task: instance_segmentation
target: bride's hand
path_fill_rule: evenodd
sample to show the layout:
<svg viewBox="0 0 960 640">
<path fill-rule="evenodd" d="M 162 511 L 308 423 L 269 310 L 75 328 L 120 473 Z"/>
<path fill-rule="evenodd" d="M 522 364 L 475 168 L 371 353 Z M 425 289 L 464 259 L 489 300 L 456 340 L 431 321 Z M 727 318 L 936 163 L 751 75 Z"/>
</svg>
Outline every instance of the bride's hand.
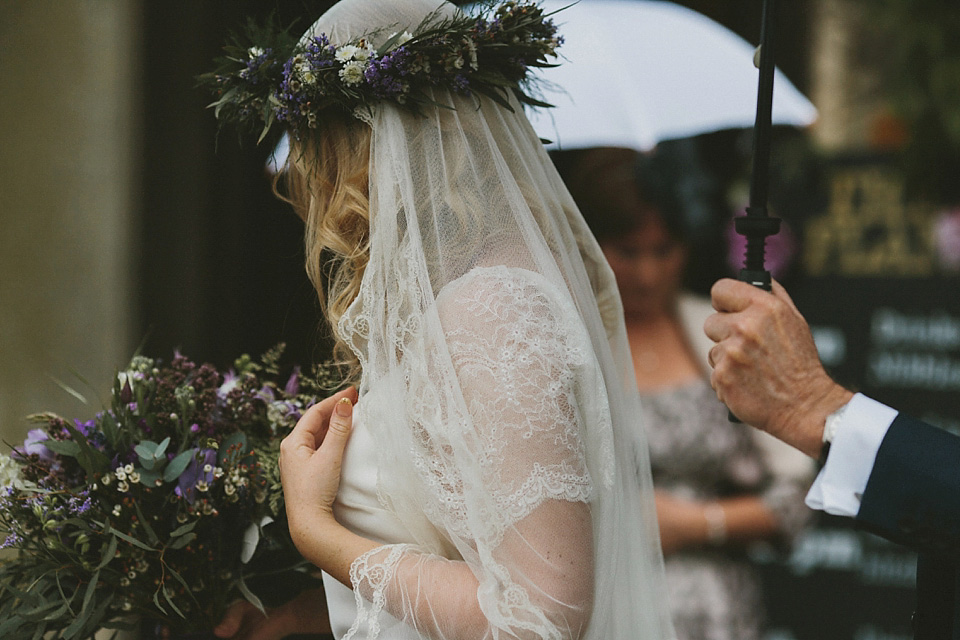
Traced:
<svg viewBox="0 0 960 640">
<path fill-rule="evenodd" d="M 289 528 L 294 543 L 304 553 L 304 544 L 312 542 L 320 530 L 336 523 L 331 509 L 339 488 L 342 457 L 352 426 L 353 403 L 357 400 L 357 392 L 353 387 L 335 394 L 307 410 L 292 431 L 281 443 L 279 461 Z"/>
</svg>

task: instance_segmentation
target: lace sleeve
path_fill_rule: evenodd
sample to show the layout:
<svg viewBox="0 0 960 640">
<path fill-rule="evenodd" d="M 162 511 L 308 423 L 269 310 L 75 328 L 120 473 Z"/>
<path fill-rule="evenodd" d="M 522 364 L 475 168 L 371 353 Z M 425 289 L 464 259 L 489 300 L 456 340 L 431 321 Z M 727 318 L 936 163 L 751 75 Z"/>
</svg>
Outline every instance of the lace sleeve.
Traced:
<svg viewBox="0 0 960 640">
<path fill-rule="evenodd" d="M 429 518 L 449 536 L 464 559 L 450 560 L 401 544 L 376 548 L 355 562 L 350 573 L 360 614 L 347 637 L 405 637 L 403 627 L 422 636 L 447 639 L 490 638 L 580 638 L 592 612 L 594 581 L 592 501 L 594 490 L 583 398 L 592 363 L 590 342 L 571 303 L 568 309 L 540 275 L 504 267 L 478 269 L 443 291 L 437 303 L 444 336 L 442 352 L 458 382 L 460 416 L 444 408 L 445 421 L 431 421 L 430 409 L 418 408 L 417 437 L 423 448 L 414 455 L 424 492 L 422 505 Z M 398 625 L 397 636 L 384 631 L 390 625 Z"/>
</svg>

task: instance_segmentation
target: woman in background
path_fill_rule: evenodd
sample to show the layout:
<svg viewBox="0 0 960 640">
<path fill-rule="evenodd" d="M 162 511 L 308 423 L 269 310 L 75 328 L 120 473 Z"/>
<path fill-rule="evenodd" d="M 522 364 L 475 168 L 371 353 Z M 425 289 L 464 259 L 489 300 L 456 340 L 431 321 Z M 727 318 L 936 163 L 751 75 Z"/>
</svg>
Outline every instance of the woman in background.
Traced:
<svg viewBox="0 0 960 640">
<path fill-rule="evenodd" d="M 691 165 L 664 154 L 663 146 L 657 155 L 643 156 L 631 150 L 606 148 L 564 153 L 554 156 L 563 177 L 614 272 L 623 301 L 627 332 L 649 445 L 672 617 L 680 640 L 755 640 L 760 637 L 763 615 L 758 576 L 745 555 L 746 544 L 760 540 L 785 541 L 802 527 L 810 513 L 802 500 L 813 471 L 805 457 L 765 435 L 730 420 L 709 384 L 706 354 L 712 344 L 703 334 L 703 320 L 713 312 L 709 300 L 684 292 L 682 285 L 694 224 L 705 224 L 703 181 L 670 169 L 688 170 Z M 666 153 L 684 148 L 666 145 Z M 679 194 L 677 184 L 689 189 Z"/>
</svg>

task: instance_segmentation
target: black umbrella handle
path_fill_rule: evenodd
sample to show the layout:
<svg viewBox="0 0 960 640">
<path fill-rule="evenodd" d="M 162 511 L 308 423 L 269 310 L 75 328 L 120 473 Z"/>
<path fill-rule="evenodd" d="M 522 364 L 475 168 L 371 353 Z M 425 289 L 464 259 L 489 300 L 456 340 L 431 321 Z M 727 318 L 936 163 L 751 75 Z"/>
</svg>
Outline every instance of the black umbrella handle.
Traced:
<svg viewBox="0 0 960 640">
<path fill-rule="evenodd" d="M 772 277 L 765 267 L 765 242 L 767 237 L 777 233 L 780 227 L 780 219 L 769 216 L 767 210 L 769 179 L 769 164 L 775 58 L 774 54 L 775 0 L 763 0 L 761 35 L 757 107 L 753 144 L 753 163 L 750 187 L 750 201 L 745 215 L 735 219 L 735 230 L 746 238 L 746 251 L 744 268 L 739 272 L 738 279 L 768 291 L 772 291 Z M 741 422 L 730 412 L 728 418 L 732 422 Z"/>
</svg>

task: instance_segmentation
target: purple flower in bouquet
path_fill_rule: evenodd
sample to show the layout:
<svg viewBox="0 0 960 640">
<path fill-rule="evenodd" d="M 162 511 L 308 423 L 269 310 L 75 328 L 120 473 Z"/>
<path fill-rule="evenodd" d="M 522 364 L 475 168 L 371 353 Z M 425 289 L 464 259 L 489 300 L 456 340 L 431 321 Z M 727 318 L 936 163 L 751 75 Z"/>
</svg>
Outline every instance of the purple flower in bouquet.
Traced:
<svg viewBox="0 0 960 640">
<path fill-rule="evenodd" d="M 212 449 L 201 449 L 192 459 L 187 467 L 178 479 L 178 484 L 175 490 L 176 495 L 184 497 L 190 505 L 196 501 L 196 492 L 206 492 L 213 482 L 214 478 L 214 471 L 217 461 L 217 452 Z"/>
<path fill-rule="evenodd" d="M 49 462 L 53 461 L 55 457 L 53 452 L 49 448 L 42 444 L 45 441 L 49 440 L 49 436 L 43 429 L 33 429 L 29 431 L 22 448 L 24 454 L 28 456 L 34 454 L 38 455 L 42 461 Z"/>
<path fill-rule="evenodd" d="M 217 391 L 217 395 L 221 400 L 225 399 L 230 392 L 239 385 L 239 377 L 234 370 L 231 369 L 224 374 L 222 383 Z"/>
<path fill-rule="evenodd" d="M 284 393 L 290 396 L 296 396 L 299 392 L 299 383 L 300 367 L 296 366 L 286 384 L 284 389 Z"/>
<path fill-rule="evenodd" d="M 278 442 L 321 391 L 318 380 L 336 384 L 334 371 L 319 367 L 315 376 L 280 376 L 281 345 L 256 360 L 242 355 L 226 375 L 209 364 L 198 365 L 178 353 L 170 363 L 136 355 L 114 385 L 111 406 L 90 420 L 64 419 L 52 413 L 37 413 L 30 419 L 39 424 L 12 456 L 0 455 L 0 546 L 18 550 L 15 558 L 0 564 L 0 611 L 6 640 L 31 640 L 42 615 L 48 634 L 74 628 L 76 637 L 88 637 L 103 623 L 133 610 L 182 633 L 203 630 L 220 617 L 226 604 L 238 596 L 258 597 L 244 586 L 244 580 L 274 575 L 279 582 L 303 570 L 281 527 L 262 529 L 264 523 L 276 518 L 283 509 L 277 460 Z M 268 541 L 240 553 L 239 537 L 252 526 Z M 20 595 L 28 591 L 38 599 L 25 607 Z M 290 569 L 277 570 L 279 561 Z"/>
</svg>

